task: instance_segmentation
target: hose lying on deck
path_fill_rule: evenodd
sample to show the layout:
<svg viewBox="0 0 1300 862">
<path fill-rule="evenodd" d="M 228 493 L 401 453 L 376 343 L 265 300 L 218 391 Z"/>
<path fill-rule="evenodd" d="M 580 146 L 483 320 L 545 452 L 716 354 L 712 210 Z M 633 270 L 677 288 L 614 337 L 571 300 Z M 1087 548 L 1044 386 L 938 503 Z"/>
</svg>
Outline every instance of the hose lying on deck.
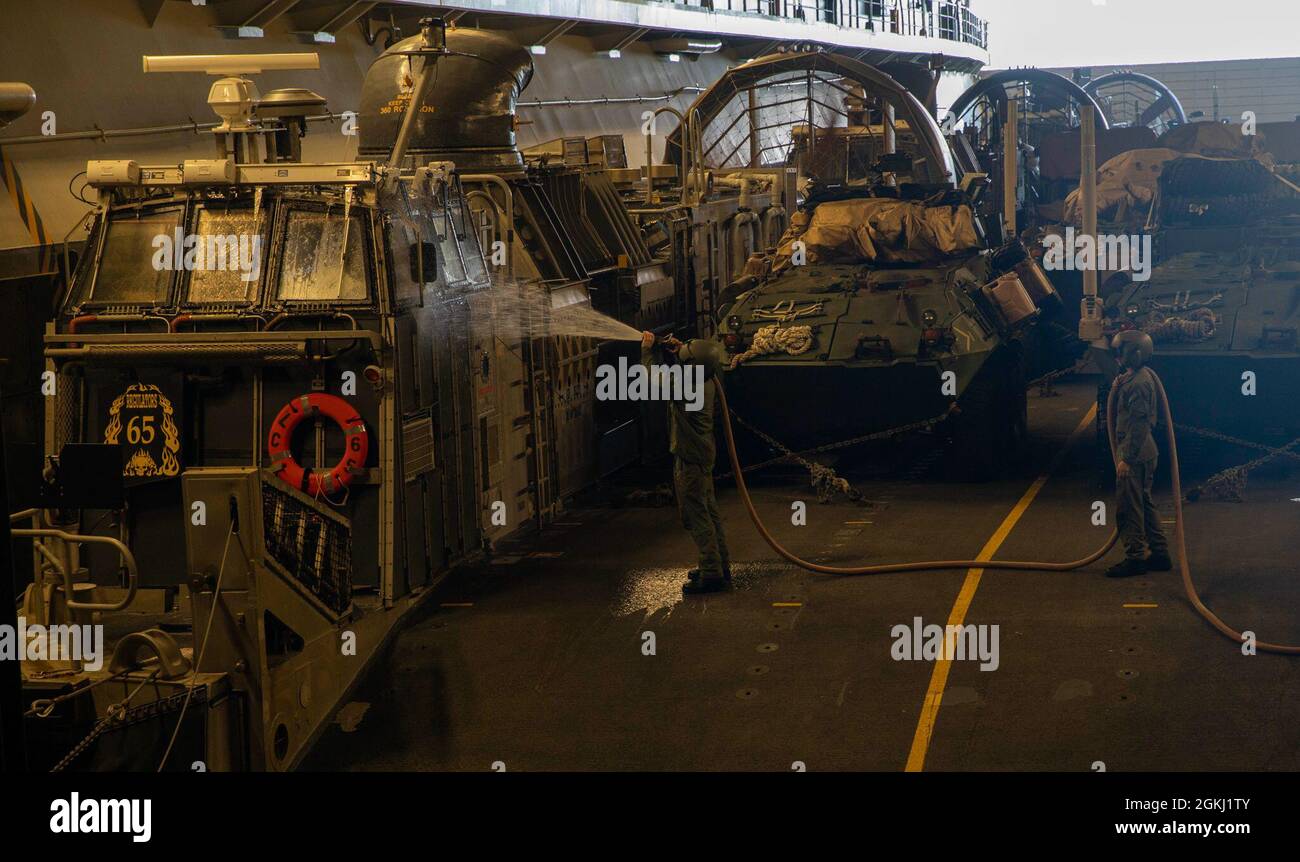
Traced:
<svg viewBox="0 0 1300 862">
<path fill-rule="evenodd" d="M 749 516 L 762 537 L 775 552 L 790 563 L 817 574 L 852 576 L 953 569 L 989 569 L 1045 571 L 1071 571 L 1085 567 L 1101 559 L 1113 548 L 1119 538 L 1115 529 L 1098 550 L 1078 560 L 1067 562 L 1012 561 L 1000 560 L 947 560 L 882 564 L 854 567 L 827 566 L 802 559 L 782 546 L 761 521 L 750 496 L 736 449 L 730 414 L 725 394 L 719 380 L 717 389 L 728 453 L 738 489 Z M 1216 629 L 1227 637 L 1239 643 L 1247 641 L 1243 635 L 1226 624 L 1201 601 L 1192 580 L 1186 552 L 1181 483 L 1173 418 L 1167 395 L 1159 376 L 1152 370 L 1166 427 L 1175 505 L 1175 540 L 1184 590 L 1194 609 Z M 1107 405 L 1107 427 L 1112 459 L 1117 463 L 1118 446 L 1115 433 L 1117 389 L 1112 388 Z M 1300 654 L 1300 646 L 1274 644 L 1256 640 L 1255 647 L 1262 651 L 1293 655 Z"/>
</svg>

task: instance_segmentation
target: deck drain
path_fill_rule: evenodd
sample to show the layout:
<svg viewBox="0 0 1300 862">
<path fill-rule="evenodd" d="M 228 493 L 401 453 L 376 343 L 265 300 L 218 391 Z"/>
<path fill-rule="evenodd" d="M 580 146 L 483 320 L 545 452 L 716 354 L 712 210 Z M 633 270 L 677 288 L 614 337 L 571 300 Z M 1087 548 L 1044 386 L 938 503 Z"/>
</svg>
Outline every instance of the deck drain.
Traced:
<svg viewBox="0 0 1300 862">
<path fill-rule="evenodd" d="M 1130 624 L 1126 629 L 1131 632 L 1136 632 L 1141 630 L 1143 628 L 1137 624 Z"/>
<path fill-rule="evenodd" d="M 1122 704 L 1131 704 L 1136 701 L 1136 697 L 1134 694 L 1125 692 L 1118 695 L 1115 702 Z"/>
<path fill-rule="evenodd" d="M 1127 655 L 1135 655 L 1140 653 L 1141 651 L 1140 647 L 1130 645 L 1123 648 L 1123 652 Z"/>
<path fill-rule="evenodd" d="M 747 669 L 747 674 L 754 676 L 760 676 L 769 672 L 770 668 L 765 665 L 753 665 Z"/>
<path fill-rule="evenodd" d="M 777 651 L 779 649 L 779 645 L 774 643 L 765 643 L 757 646 L 757 651 L 761 653 L 769 653 Z"/>
<path fill-rule="evenodd" d="M 1118 671 L 1117 675 L 1121 678 L 1126 679 L 1131 679 L 1139 676 L 1138 671 L 1130 669 L 1125 669 Z"/>
<path fill-rule="evenodd" d="M 774 621 L 767 624 L 767 628 L 772 631 L 779 631 L 785 628 L 784 624 L 778 621 Z"/>
<path fill-rule="evenodd" d="M 749 688 L 738 690 L 736 696 L 738 699 L 747 700 L 757 697 L 759 693 L 757 689 Z"/>
</svg>

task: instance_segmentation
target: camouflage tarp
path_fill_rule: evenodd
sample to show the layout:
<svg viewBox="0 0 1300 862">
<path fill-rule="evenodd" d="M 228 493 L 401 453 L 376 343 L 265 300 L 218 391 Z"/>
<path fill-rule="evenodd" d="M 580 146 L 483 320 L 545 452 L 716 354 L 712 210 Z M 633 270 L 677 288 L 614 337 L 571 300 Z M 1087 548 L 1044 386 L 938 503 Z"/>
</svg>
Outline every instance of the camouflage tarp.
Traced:
<svg viewBox="0 0 1300 862">
<path fill-rule="evenodd" d="M 1245 134 L 1242 123 L 1225 123 L 1204 121 L 1191 123 L 1171 129 L 1158 139 L 1157 146 L 1200 155 L 1229 158 L 1247 158 L 1268 150 L 1261 134 Z"/>
<path fill-rule="evenodd" d="M 784 268 L 790 261 L 794 240 L 805 242 L 808 264 L 851 263 L 903 263 L 920 262 L 979 249 L 972 210 L 967 206 L 926 206 L 921 203 L 890 198 L 861 198 L 820 203 L 809 217 L 797 214 L 779 245 L 776 269 Z"/>
<path fill-rule="evenodd" d="M 1139 208 L 1149 208 L 1162 170 L 1167 162 L 1185 156 L 1181 151 L 1164 148 L 1132 150 L 1112 158 L 1098 169 L 1097 200 L 1098 217 L 1104 221 L 1120 220 L 1125 215 Z M 1077 224 L 1082 223 L 1081 190 L 1077 188 L 1066 197 L 1063 220 Z"/>
<path fill-rule="evenodd" d="M 1144 222 L 1157 187 L 1162 189 L 1163 223 L 1170 215 L 1180 219 L 1187 212 L 1170 212 L 1170 204 L 1174 203 L 1173 210 L 1183 210 L 1187 202 L 1217 199 L 1215 211 L 1204 218 L 1206 207 L 1198 207 L 1197 217 L 1187 222 L 1220 223 L 1248 217 L 1254 205 L 1261 214 L 1265 205 L 1283 201 L 1281 210 L 1268 210 L 1276 214 L 1295 212 L 1295 200 L 1300 191 L 1294 184 L 1274 171 L 1271 158 L 1266 154 L 1250 158 L 1230 158 L 1159 148 L 1130 151 L 1109 161 L 1099 169 L 1097 196 L 1098 218 L 1102 221 L 1127 221 L 1135 214 Z M 1074 189 L 1065 200 L 1063 220 L 1078 225 L 1082 223 L 1081 189 Z"/>
</svg>

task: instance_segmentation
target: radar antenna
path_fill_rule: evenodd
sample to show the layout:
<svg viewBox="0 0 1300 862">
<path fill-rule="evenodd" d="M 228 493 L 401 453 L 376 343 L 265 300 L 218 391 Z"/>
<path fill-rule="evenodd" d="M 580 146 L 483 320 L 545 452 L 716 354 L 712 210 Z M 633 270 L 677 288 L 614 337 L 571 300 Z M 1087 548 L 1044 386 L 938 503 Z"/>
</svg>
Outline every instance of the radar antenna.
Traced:
<svg viewBox="0 0 1300 862">
<path fill-rule="evenodd" d="M 186 55 L 143 56 L 144 73 L 181 72 L 196 72 L 221 76 L 210 88 L 207 103 L 223 122 L 214 129 L 222 158 L 227 154 L 226 135 L 263 131 L 254 115 L 259 103 L 259 94 L 253 82 L 245 76 L 275 70 L 319 70 L 320 64 L 319 55 L 313 52 L 298 53 Z M 237 145 L 236 160 L 241 161 Z"/>
</svg>

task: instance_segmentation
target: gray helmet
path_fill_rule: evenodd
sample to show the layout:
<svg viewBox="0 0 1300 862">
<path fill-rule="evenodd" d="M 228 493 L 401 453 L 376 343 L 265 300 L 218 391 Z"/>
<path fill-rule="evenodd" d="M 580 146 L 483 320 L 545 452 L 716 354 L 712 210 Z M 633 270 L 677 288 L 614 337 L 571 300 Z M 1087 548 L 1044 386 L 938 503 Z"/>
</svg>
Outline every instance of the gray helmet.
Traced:
<svg viewBox="0 0 1300 862">
<path fill-rule="evenodd" d="M 1124 360 L 1126 365 L 1133 367 L 1139 367 L 1145 365 L 1150 359 L 1154 352 L 1154 345 L 1152 339 L 1147 333 L 1137 330 L 1124 330 L 1115 334 L 1111 343 L 1111 349 L 1119 354 L 1120 358 Z"/>
</svg>

